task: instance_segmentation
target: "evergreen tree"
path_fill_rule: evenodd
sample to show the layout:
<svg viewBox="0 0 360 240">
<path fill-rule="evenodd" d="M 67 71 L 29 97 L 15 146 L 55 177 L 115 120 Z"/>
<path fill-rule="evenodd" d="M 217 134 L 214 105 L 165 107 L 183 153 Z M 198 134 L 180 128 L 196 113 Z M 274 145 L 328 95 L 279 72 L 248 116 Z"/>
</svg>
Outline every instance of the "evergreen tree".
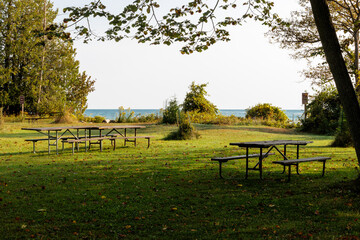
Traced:
<svg viewBox="0 0 360 240">
<path fill-rule="evenodd" d="M 52 4 L 46 0 L 0 0 L 0 106 L 4 108 L 5 113 L 20 113 L 19 95 L 25 95 L 25 109 L 30 112 L 35 112 L 40 114 L 60 111 L 64 105 L 70 105 L 74 110 L 83 111 L 86 104 L 86 98 L 88 93 L 92 91 L 94 82 L 84 73 L 79 73 L 79 62 L 75 60 L 76 53 L 72 46 L 71 42 L 55 37 L 52 33 L 57 12 L 52 9 Z"/>
</svg>

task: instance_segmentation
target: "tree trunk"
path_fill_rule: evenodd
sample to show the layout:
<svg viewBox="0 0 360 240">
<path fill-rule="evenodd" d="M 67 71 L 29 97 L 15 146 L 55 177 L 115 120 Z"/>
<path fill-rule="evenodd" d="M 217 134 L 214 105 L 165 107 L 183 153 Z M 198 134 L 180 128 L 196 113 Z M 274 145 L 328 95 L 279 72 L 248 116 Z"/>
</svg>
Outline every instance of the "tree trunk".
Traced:
<svg viewBox="0 0 360 240">
<path fill-rule="evenodd" d="M 354 32 L 354 40 L 355 50 L 354 56 L 355 60 L 354 60 L 355 82 L 355 86 L 356 92 L 358 96 L 360 95 L 359 72 L 359 30 L 356 30 L 355 34 Z"/>
<path fill-rule="evenodd" d="M 330 15 L 329 9 L 326 0 L 310 0 L 315 21 L 317 27 L 328 64 L 333 75 L 334 79 L 344 111 L 348 121 L 352 136 L 359 164 L 360 164 L 360 107 L 355 92 L 354 88 L 342 55 L 340 46 Z"/>
</svg>

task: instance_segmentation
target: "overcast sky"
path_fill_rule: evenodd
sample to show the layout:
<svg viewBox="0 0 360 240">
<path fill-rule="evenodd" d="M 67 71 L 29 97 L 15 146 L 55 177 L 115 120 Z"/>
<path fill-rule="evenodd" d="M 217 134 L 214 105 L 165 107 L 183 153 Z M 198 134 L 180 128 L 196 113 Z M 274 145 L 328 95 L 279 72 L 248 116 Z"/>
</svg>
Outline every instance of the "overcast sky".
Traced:
<svg viewBox="0 0 360 240">
<path fill-rule="evenodd" d="M 127 40 L 116 43 L 112 42 L 99 42 L 95 41 L 85 44 L 80 40 L 76 40 L 77 58 L 80 62 L 81 69 L 96 80 L 95 91 L 88 96 L 88 109 L 115 109 L 121 106 L 133 109 L 153 109 L 163 108 L 166 100 L 175 96 L 180 104 L 183 101 L 188 88 L 192 81 L 198 84 L 208 83 L 207 91 L 209 95 L 208 99 L 221 109 L 244 109 L 260 103 L 270 103 L 283 109 L 302 109 L 301 100 L 301 93 L 305 91 L 311 92 L 310 82 L 304 80 L 299 72 L 306 67 L 305 62 L 293 60 L 287 50 L 280 49 L 278 45 L 270 44 L 268 39 L 263 34 L 268 30 L 259 23 L 249 22 L 241 27 L 237 27 L 231 30 L 231 41 L 227 43 L 217 43 L 208 50 L 201 53 L 195 53 L 189 56 L 179 54 L 180 46 L 151 46 L 147 44 L 139 44 L 131 40 Z M 275 0 L 276 9 L 280 16 L 288 16 L 291 10 L 297 8 L 297 0 Z M 59 13 L 62 13 L 62 7 L 73 5 L 74 0 L 53 0 L 55 8 L 59 8 Z M 88 0 L 78 0 L 77 4 L 91 2 Z M 113 4 L 116 0 L 105 0 L 104 3 Z M 109 6 L 116 10 L 116 5 Z"/>
</svg>

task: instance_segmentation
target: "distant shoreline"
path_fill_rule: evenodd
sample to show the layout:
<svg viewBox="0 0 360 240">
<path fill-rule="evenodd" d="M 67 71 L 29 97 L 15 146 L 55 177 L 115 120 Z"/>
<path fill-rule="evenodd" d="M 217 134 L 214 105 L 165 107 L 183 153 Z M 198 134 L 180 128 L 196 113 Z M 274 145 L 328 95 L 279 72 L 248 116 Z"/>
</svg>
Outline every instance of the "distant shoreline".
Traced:
<svg viewBox="0 0 360 240">
<path fill-rule="evenodd" d="M 87 116 L 102 116 L 106 118 L 107 119 L 114 120 L 118 117 L 119 113 L 119 109 L 86 109 L 84 114 Z M 219 109 L 219 110 L 222 115 L 229 116 L 233 115 L 237 117 L 245 117 L 246 113 L 246 109 Z M 282 109 L 288 117 L 290 120 L 297 121 L 303 114 L 303 110 L 297 109 Z M 135 117 L 136 116 L 141 115 L 156 114 L 160 114 L 160 109 L 130 109 L 130 112 L 134 112 Z M 128 113 L 128 109 L 124 109 L 125 112 Z"/>
</svg>

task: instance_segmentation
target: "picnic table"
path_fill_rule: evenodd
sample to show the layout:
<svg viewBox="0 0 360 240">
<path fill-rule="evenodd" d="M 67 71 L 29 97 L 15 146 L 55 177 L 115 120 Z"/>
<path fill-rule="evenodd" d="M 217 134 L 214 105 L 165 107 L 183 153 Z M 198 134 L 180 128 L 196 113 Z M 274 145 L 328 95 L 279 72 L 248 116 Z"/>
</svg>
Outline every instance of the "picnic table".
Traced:
<svg viewBox="0 0 360 240">
<path fill-rule="evenodd" d="M 50 147 L 55 145 L 56 149 L 56 153 L 58 154 L 58 143 L 61 139 L 63 143 L 65 142 L 72 143 L 74 153 L 74 142 L 79 150 L 79 143 L 81 142 L 85 143 L 85 149 L 87 149 L 86 143 L 89 143 L 89 148 L 93 144 L 100 144 L 100 148 L 102 151 L 102 141 L 106 139 L 111 140 L 115 147 L 115 139 L 124 139 L 125 143 L 128 142 L 134 142 L 136 147 L 136 138 L 147 138 L 149 142 L 148 145 L 150 144 L 150 136 L 137 136 L 137 130 L 140 129 L 145 128 L 145 126 L 135 125 L 112 125 L 100 126 L 91 125 L 87 126 L 68 126 L 48 127 L 22 128 L 22 130 L 36 131 L 41 134 L 46 136 L 45 138 L 29 139 L 24 140 L 33 142 L 33 151 L 35 154 L 35 143 L 39 141 L 48 141 L 48 152 L 50 155 Z M 134 136 L 128 136 L 127 131 L 129 129 L 134 129 Z M 98 131 L 96 135 L 94 135 L 94 131 Z M 105 129 L 108 132 L 104 133 Z M 81 135 L 83 130 L 84 134 Z"/>
<path fill-rule="evenodd" d="M 290 140 L 274 140 L 270 141 L 260 141 L 244 142 L 240 142 L 230 143 L 230 145 L 246 148 L 246 153 L 245 155 L 226 157 L 222 157 L 212 158 L 211 160 L 219 162 L 219 166 L 220 176 L 222 179 L 221 172 L 221 164 L 230 160 L 239 159 L 246 159 L 246 174 L 245 178 L 247 179 L 249 170 L 259 171 L 260 175 L 260 179 L 262 179 L 263 168 L 263 160 L 270 155 L 275 155 L 270 151 L 274 151 L 280 154 L 283 160 L 279 161 L 274 161 L 273 163 L 282 165 L 284 167 L 283 174 L 285 171 L 285 167 L 289 167 L 288 180 L 290 180 L 291 168 L 292 164 L 296 166 L 297 175 L 299 172 L 299 163 L 303 162 L 318 161 L 323 162 L 323 176 L 325 169 L 325 162 L 331 157 L 323 157 L 299 158 L 300 152 L 300 146 L 304 146 L 314 141 Z M 290 145 L 296 146 L 296 159 L 289 159 L 287 155 L 287 146 Z M 254 167 L 249 167 L 249 158 L 257 158 L 258 156 L 258 161 Z M 249 148 L 254 148 L 258 150 L 258 153 L 254 154 L 249 154 Z M 283 152 L 280 149 L 283 145 Z M 265 148 L 268 151 L 264 151 Z"/>
</svg>

